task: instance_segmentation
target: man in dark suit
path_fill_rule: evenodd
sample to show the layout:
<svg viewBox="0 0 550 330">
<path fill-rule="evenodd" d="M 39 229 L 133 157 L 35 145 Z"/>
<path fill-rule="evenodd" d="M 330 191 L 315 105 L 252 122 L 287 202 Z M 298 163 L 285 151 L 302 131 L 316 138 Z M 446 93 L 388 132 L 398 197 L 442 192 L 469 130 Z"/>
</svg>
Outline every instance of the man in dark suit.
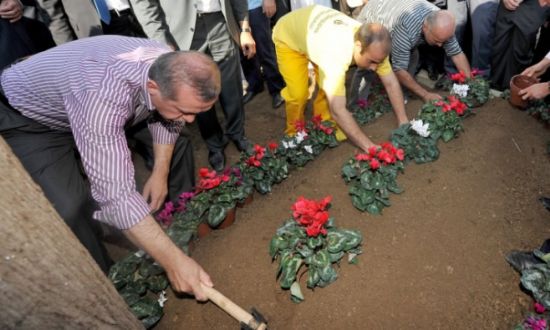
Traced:
<svg viewBox="0 0 550 330">
<path fill-rule="evenodd" d="M 55 46 L 51 36 L 46 26 L 37 20 L 31 19 L 23 16 L 23 5 L 34 6 L 34 0 L 24 0 L 20 2 L 17 0 L 0 0 L 0 70 L 17 60 L 22 58 Z"/>
<path fill-rule="evenodd" d="M 198 50 L 211 56 L 220 68 L 222 81 L 222 88 L 219 100 L 225 116 L 225 135 L 218 121 L 214 108 L 197 116 L 197 121 L 202 137 L 206 141 L 209 151 L 209 163 L 217 171 L 223 170 L 225 166 L 225 159 L 224 150 L 230 139 L 241 152 L 250 146 L 244 135 L 244 108 L 242 98 L 243 92 L 240 71 L 240 64 L 238 43 L 247 58 L 252 58 L 256 51 L 248 20 L 248 9 L 247 0 L 202 0 L 192 1 L 170 0 L 130 0 L 136 16 L 148 37 L 167 43 L 175 49 L 186 50 Z"/>
</svg>

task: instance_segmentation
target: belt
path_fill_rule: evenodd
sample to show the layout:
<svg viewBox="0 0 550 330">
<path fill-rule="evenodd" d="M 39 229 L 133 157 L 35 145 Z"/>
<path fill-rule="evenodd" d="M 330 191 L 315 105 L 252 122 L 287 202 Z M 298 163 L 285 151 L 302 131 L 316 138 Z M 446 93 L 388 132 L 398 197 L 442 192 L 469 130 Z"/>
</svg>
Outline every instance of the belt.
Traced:
<svg viewBox="0 0 550 330">
<path fill-rule="evenodd" d="M 219 14 L 223 13 L 220 11 L 216 11 L 214 12 L 197 12 L 197 17 L 201 18 L 202 17 L 218 14 Z"/>
</svg>

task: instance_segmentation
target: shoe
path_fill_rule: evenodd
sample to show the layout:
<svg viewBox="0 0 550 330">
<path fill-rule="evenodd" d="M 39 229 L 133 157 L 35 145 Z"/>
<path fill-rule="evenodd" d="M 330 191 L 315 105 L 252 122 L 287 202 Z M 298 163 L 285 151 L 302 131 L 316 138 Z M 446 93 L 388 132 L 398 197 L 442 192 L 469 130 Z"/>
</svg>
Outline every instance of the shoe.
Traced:
<svg viewBox="0 0 550 330">
<path fill-rule="evenodd" d="M 233 140 L 233 142 L 238 150 L 239 152 L 245 151 L 250 149 L 252 145 L 249 140 L 245 137 L 242 137 L 242 138 L 235 140 Z"/>
<path fill-rule="evenodd" d="M 223 152 L 224 151 L 209 151 L 209 153 L 208 160 L 212 168 L 217 172 L 222 172 L 225 168 L 225 156 Z"/>
<path fill-rule="evenodd" d="M 252 100 L 256 95 L 261 93 L 262 91 L 263 93 L 263 89 L 259 91 L 246 91 L 246 92 L 243 97 L 243 104 L 246 104 Z"/>
<path fill-rule="evenodd" d="M 272 98 L 272 107 L 275 109 L 279 108 L 285 102 L 280 93 L 276 93 Z"/>
<path fill-rule="evenodd" d="M 508 263 L 517 271 L 521 273 L 525 270 L 530 269 L 535 265 L 543 263 L 543 261 L 534 256 L 532 252 L 518 251 L 514 250 L 508 254 L 505 258 Z"/>
</svg>

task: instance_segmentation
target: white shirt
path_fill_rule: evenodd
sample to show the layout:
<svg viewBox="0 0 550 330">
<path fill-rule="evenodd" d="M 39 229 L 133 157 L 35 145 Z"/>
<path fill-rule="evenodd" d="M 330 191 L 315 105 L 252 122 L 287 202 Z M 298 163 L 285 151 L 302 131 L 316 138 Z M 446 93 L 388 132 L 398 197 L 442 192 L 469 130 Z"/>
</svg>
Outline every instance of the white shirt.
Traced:
<svg viewBox="0 0 550 330">
<path fill-rule="evenodd" d="M 197 12 L 202 13 L 208 13 L 221 11 L 221 5 L 219 0 L 196 0 L 195 3 L 196 4 Z M 182 1 L 190 1 L 188 0 L 179 0 Z"/>
<path fill-rule="evenodd" d="M 131 8 L 130 7 L 128 0 L 105 0 L 106 3 L 109 9 L 110 10 L 114 10 L 120 12 Z"/>
</svg>

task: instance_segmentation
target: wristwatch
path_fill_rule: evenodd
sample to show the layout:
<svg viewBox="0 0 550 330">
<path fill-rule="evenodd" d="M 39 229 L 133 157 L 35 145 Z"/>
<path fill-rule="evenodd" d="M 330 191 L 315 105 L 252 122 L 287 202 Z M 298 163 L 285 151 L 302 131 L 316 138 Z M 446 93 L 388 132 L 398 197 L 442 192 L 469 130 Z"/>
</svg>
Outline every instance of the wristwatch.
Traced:
<svg viewBox="0 0 550 330">
<path fill-rule="evenodd" d="M 247 28 L 243 28 L 241 31 L 241 33 L 244 32 L 251 32 L 251 30 L 248 26 Z"/>
</svg>

